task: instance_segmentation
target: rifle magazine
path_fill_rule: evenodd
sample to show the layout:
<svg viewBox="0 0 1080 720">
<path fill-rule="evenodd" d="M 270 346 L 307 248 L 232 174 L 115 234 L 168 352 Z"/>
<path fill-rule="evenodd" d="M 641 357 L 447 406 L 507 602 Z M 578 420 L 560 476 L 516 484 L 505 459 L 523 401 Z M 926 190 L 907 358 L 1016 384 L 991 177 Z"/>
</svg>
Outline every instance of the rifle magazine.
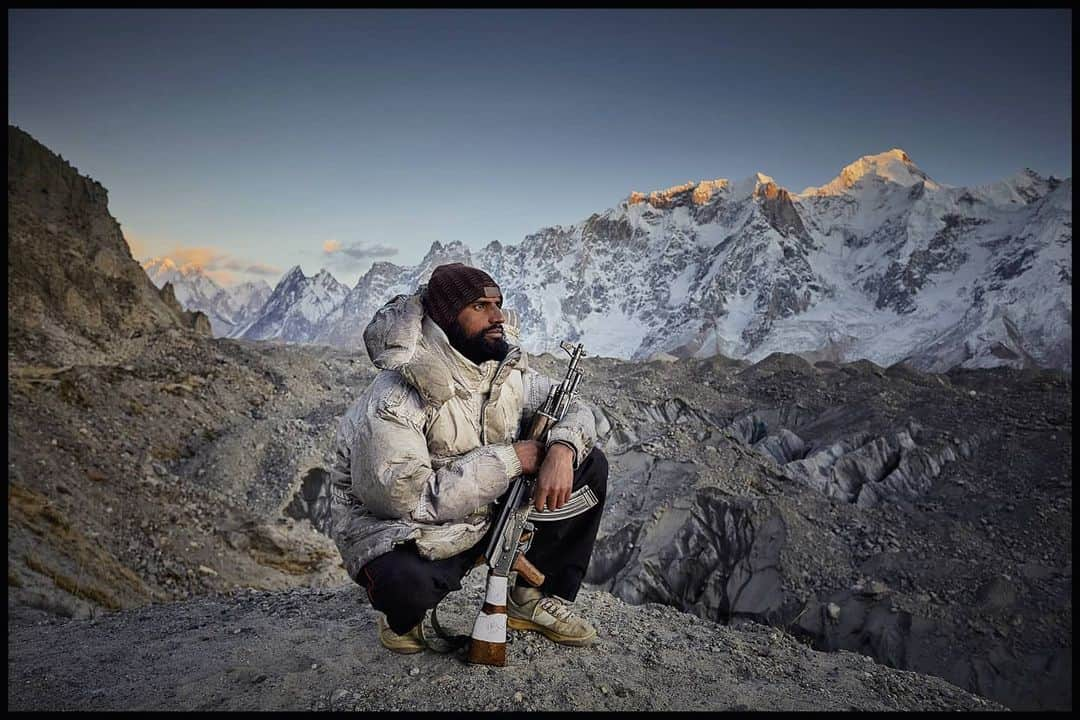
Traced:
<svg viewBox="0 0 1080 720">
<path fill-rule="evenodd" d="M 567 503 L 557 510 L 536 511 L 535 508 L 531 509 L 528 517 L 529 521 L 542 522 L 548 522 L 565 520 L 582 514 L 598 504 L 598 500 L 591 488 L 586 485 L 573 492 Z"/>
</svg>

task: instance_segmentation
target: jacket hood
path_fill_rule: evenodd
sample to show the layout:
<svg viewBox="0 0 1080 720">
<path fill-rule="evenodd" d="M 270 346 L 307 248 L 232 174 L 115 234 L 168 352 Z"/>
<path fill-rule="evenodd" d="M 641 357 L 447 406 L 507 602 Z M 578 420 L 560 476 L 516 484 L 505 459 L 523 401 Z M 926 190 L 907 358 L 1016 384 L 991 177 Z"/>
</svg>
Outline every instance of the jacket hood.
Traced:
<svg viewBox="0 0 1080 720">
<path fill-rule="evenodd" d="M 526 354 L 518 347 L 519 331 L 516 312 L 505 309 L 504 333 L 511 348 L 503 362 L 489 361 L 477 366 L 452 347 L 444 331 L 430 318 L 425 315 L 421 302 L 422 286 L 416 294 L 396 296 L 377 311 L 363 333 L 366 349 L 373 364 L 379 369 L 396 370 L 431 404 L 441 405 L 457 393 L 466 396 L 477 389 L 498 368 L 493 385 L 501 383 L 513 368 L 526 369 Z"/>
</svg>

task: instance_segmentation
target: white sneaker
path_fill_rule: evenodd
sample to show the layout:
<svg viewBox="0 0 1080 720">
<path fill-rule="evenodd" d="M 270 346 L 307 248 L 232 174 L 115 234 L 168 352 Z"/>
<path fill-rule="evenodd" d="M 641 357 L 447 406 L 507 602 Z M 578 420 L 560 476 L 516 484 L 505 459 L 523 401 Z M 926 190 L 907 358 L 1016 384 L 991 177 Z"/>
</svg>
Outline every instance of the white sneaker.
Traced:
<svg viewBox="0 0 1080 720">
<path fill-rule="evenodd" d="M 528 630 L 540 632 L 553 641 L 561 644 L 573 646 L 583 646 L 591 644 L 597 634 L 595 628 L 588 622 L 574 613 L 565 600 L 556 596 L 545 596 L 537 589 L 528 587 L 519 589 L 515 587 L 507 596 L 507 622 L 509 627 L 520 630 Z M 521 603 L 515 602 L 515 594 L 522 598 Z"/>
</svg>

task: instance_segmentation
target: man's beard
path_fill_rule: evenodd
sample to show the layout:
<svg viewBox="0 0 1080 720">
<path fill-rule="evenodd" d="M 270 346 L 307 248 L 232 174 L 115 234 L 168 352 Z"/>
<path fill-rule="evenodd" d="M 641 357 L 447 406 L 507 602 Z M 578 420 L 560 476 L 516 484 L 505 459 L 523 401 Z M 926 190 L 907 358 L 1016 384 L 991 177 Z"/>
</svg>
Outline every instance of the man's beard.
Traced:
<svg viewBox="0 0 1080 720">
<path fill-rule="evenodd" d="M 503 361 L 511 348 L 505 338 L 505 330 L 503 335 L 495 339 L 486 338 L 485 333 L 494 329 L 502 329 L 502 325 L 497 325 L 486 327 L 473 336 L 468 338 L 458 322 L 454 321 L 446 332 L 451 345 L 466 358 L 478 365 L 489 360 Z"/>
</svg>

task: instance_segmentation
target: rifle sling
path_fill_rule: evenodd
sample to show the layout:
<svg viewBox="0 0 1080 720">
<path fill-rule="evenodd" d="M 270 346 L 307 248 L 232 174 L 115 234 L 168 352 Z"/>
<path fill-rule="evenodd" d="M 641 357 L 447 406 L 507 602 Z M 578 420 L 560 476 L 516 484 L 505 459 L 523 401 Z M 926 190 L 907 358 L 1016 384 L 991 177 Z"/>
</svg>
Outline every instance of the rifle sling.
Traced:
<svg viewBox="0 0 1080 720">
<path fill-rule="evenodd" d="M 438 604 L 432 608 L 431 617 L 432 626 L 436 633 L 447 645 L 446 649 L 441 649 L 429 643 L 428 646 L 431 650 L 441 654 L 447 654 L 455 651 L 468 644 L 471 639 L 469 635 L 463 634 L 455 634 L 451 635 L 444 630 L 438 620 L 437 613 Z"/>
</svg>

